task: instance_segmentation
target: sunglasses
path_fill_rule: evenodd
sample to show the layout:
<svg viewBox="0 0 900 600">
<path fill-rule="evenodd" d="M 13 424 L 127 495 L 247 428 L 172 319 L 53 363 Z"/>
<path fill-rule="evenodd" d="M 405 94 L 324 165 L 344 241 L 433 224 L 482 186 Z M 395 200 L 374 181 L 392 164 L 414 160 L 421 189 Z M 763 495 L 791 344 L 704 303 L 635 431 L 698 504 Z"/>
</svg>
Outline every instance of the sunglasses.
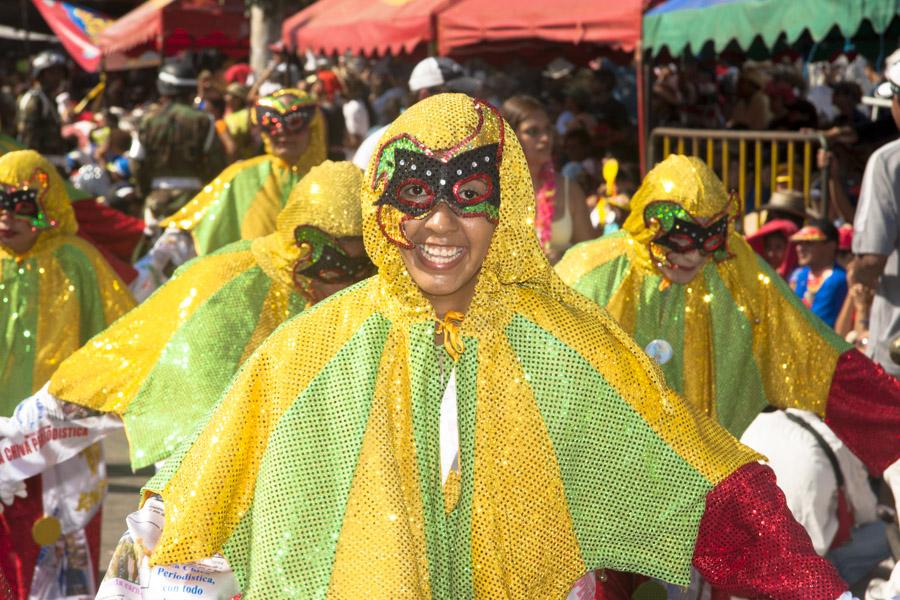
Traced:
<svg viewBox="0 0 900 600">
<path fill-rule="evenodd" d="M 300 257 L 294 267 L 294 274 L 332 284 L 357 282 L 373 274 L 375 268 L 368 256 L 350 257 L 335 238 L 313 226 L 301 225 L 294 229 L 295 241 L 301 252 Z"/>
</svg>

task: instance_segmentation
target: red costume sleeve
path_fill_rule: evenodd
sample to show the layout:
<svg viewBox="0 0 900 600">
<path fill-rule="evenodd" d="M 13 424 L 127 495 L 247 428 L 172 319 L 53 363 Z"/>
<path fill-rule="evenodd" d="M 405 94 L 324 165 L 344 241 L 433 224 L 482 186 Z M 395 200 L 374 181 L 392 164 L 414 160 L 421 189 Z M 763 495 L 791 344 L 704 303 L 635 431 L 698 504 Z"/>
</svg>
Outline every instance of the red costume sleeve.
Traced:
<svg viewBox="0 0 900 600">
<path fill-rule="evenodd" d="M 845 352 L 839 357 L 829 392 L 825 422 L 856 456 L 865 463 L 871 474 L 877 477 L 889 466 L 900 458 L 900 381 L 885 372 L 883 368 L 853 348 Z"/>
<path fill-rule="evenodd" d="M 777 488 L 774 472 L 768 467 L 754 462 L 741 467 L 714 488 L 707 496 L 706 510 L 700 522 L 693 563 L 702 576 L 716 588 L 744 598 L 769 598 L 775 600 L 837 599 L 847 588 L 833 566 L 816 553 L 806 532 L 795 520 L 789 510 L 782 492 Z"/>
<path fill-rule="evenodd" d="M 87 199 L 71 203 L 79 226 L 78 235 L 95 246 L 127 285 L 137 277 L 137 272 L 130 263 L 132 254 L 143 235 L 144 221 L 99 203 L 94 199 Z"/>
</svg>

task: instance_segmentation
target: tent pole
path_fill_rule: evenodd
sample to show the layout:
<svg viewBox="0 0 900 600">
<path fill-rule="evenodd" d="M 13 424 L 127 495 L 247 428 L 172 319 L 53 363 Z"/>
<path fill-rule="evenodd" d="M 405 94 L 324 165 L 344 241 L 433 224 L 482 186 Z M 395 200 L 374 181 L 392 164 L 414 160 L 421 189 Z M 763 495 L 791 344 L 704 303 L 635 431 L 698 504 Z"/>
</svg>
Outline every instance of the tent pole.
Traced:
<svg viewBox="0 0 900 600">
<path fill-rule="evenodd" d="M 639 141 L 639 160 L 641 176 L 643 177 L 647 171 L 647 125 L 646 121 L 647 117 L 647 100 L 645 86 L 645 68 L 641 40 L 638 40 L 635 50 L 634 61 L 636 72 L 638 130 Z"/>
</svg>

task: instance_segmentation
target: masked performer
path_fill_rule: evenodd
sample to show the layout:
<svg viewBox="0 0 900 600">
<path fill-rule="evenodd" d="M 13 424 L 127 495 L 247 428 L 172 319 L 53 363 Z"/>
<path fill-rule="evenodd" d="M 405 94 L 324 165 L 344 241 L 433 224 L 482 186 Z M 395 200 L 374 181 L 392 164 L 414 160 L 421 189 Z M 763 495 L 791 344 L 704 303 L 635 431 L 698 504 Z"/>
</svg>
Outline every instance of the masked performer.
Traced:
<svg viewBox="0 0 900 600">
<path fill-rule="evenodd" d="M 62 360 L 134 305 L 128 290 L 93 246 L 76 236 L 77 224 L 65 187 L 54 166 L 32 150 L 12 151 L 0 157 L 0 321 L 4 324 L 0 340 L 0 417 L 10 416 L 18 401 L 39 390 Z M 104 488 L 100 446 L 91 446 L 87 452 L 77 453 L 41 478 L 36 476 L 0 492 L 9 505 L 0 517 L 0 568 L 13 589 L 13 598 L 58 597 L 55 578 L 65 561 L 73 561 L 75 556 L 86 557 L 88 564 L 97 562 L 99 549 L 99 504 Z M 31 455 L 54 436 L 80 434 L 76 431 L 43 430 L 2 453 L 0 467 L 14 457 Z M 74 580 L 73 591 L 93 586 L 92 568 L 84 568 Z M 66 495 L 50 493 L 55 481 L 66 481 Z M 71 475 L 72 471 L 86 470 L 85 478 Z M 42 554 L 40 546 L 50 546 Z"/>
<path fill-rule="evenodd" d="M 735 206 L 716 175 L 700 159 L 675 155 L 666 159 L 649 173 L 632 202 L 632 212 L 621 232 L 572 248 L 556 268 L 563 280 L 604 308 L 659 363 L 669 385 L 701 411 L 711 416 L 738 437 L 767 405 L 797 408 L 817 413 L 876 476 L 900 457 L 900 383 L 841 339 L 803 305 L 781 277 L 732 228 Z"/>
<path fill-rule="evenodd" d="M 364 178 L 363 223 L 366 248 L 380 273 L 287 322 L 252 355 L 195 435 L 174 454 L 146 490 L 156 515 L 165 506 L 163 535 L 143 545 L 156 566 L 195 561 L 223 553 L 245 598 L 563 598 L 589 568 L 612 567 L 642 572 L 676 582 L 688 581 L 691 564 L 732 590 L 777 598 L 804 597 L 838 598 L 846 589 L 831 567 L 815 554 L 804 532 L 790 516 L 769 469 L 756 463 L 756 456 L 666 388 L 658 370 L 601 309 L 563 285 L 544 257 L 533 230 L 533 193 L 526 161 L 513 133 L 493 107 L 464 95 L 442 94 L 423 100 L 399 117 L 387 130 Z"/>
<path fill-rule="evenodd" d="M 59 421 L 85 428 L 89 437 L 99 438 L 124 422 L 130 445 L 132 464 L 136 469 L 166 458 L 214 402 L 237 368 L 280 323 L 317 301 L 372 273 L 372 265 L 363 252 L 359 204 L 360 170 L 348 162 L 326 162 L 312 170 L 293 190 L 291 200 L 279 216 L 276 232 L 257 240 L 238 242 L 182 267 L 173 279 L 142 304 L 61 364 L 44 389 L 21 404 L 14 419 L 7 421 L 8 437 L 0 440 L 0 452 L 28 437 L 35 428 Z M 42 471 L 78 448 L 73 444 L 49 444 L 37 452 L 0 465 L 0 489 L 29 474 Z M 62 413 L 73 407 L 113 413 L 122 418 L 87 416 L 78 420 L 66 419 Z"/>
<path fill-rule="evenodd" d="M 173 216 L 162 222 L 162 226 L 190 232 L 197 255 L 208 254 L 234 241 L 267 235 L 275 230 L 275 218 L 286 202 L 291 189 L 311 168 L 326 159 L 324 120 L 313 98 L 300 90 L 283 89 L 258 100 L 251 114 L 253 125 L 259 128 L 265 143 L 266 154 L 236 163 L 227 168 Z"/>
</svg>

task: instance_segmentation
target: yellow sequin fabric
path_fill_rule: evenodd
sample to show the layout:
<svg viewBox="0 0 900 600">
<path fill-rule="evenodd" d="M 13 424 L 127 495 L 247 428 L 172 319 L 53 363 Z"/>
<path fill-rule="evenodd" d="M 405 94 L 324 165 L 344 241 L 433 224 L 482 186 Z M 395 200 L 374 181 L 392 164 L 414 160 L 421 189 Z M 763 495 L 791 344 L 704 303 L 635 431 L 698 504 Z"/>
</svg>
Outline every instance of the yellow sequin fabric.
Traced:
<svg viewBox="0 0 900 600">
<path fill-rule="evenodd" d="M 130 314 L 93 339 L 62 364 L 51 380 L 50 393 L 68 402 L 122 415 L 130 442 L 133 466 L 140 467 L 162 459 L 188 435 L 199 417 L 215 401 L 231 375 L 279 325 L 311 303 L 298 289 L 293 270 L 300 253 L 292 234 L 298 225 L 313 225 L 336 237 L 361 236 L 359 193 L 362 174 L 352 163 L 327 161 L 311 170 L 295 187 L 287 206 L 278 217 L 277 231 L 257 240 L 238 242 L 183 266 L 174 277 Z"/>
<path fill-rule="evenodd" d="M 662 384 L 662 375 L 602 310 L 561 283 L 544 257 L 533 229 L 533 191 L 524 155 L 512 131 L 491 106 L 461 94 L 441 94 L 416 104 L 389 127 L 381 140 L 381 149 L 402 135 L 438 158 L 459 147 L 501 146 L 499 219 L 470 306 L 459 327 L 458 360 L 435 342 L 436 314 L 402 264 L 398 222 L 379 218 L 376 203 L 387 182 L 375 176 L 381 151 L 375 153 L 363 182 L 363 225 L 366 248 L 380 273 L 287 322 L 252 355 L 190 443 L 182 447 L 144 491 L 161 493 L 166 503 L 166 524 L 152 561 L 161 564 L 189 561 L 223 551 L 247 598 L 396 598 L 561 599 L 586 569 L 606 566 L 643 572 L 679 582 L 688 582 L 694 541 L 708 491 L 742 464 L 757 459 L 723 430 L 695 412 Z M 439 407 L 451 367 L 456 372 L 460 479 L 448 504 L 440 478 Z"/>
<path fill-rule="evenodd" d="M 672 345 L 673 357 L 662 366 L 670 385 L 682 392 L 686 399 L 738 436 L 766 405 L 800 408 L 823 414 L 838 356 L 850 347 L 805 308 L 781 278 L 759 258 L 729 223 L 726 259 L 717 261 L 711 257 L 702 271 L 687 285 L 669 284 L 650 259 L 648 248 L 658 229 L 657 222 L 646 223 L 642 213 L 649 203 L 663 200 L 683 207 L 694 217 L 706 220 L 733 210 L 724 186 L 709 167 L 698 158 L 672 155 L 649 173 L 632 200 L 632 210 L 624 231 L 571 248 L 556 267 L 563 280 L 605 308 L 642 347 L 660 339 Z"/>
<path fill-rule="evenodd" d="M 173 226 L 192 233 L 199 254 L 205 254 L 238 239 L 252 239 L 271 233 L 275 228 L 277 216 L 285 204 L 293 185 L 313 167 L 327 158 L 326 124 L 321 111 L 317 110 L 309 126 L 309 144 L 296 164 L 288 164 L 274 155 L 266 138 L 266 154 L 233 164 L 211 181 L 190 201 L 175 214 L 161 222 L 162 227 Z M 290 94 L 308 102 L 313 102 L 312 98 L 300 90 L 286 89 L 278 92 L 279 95 Z"/>
<path fill-rule="evenodd" d="M 705 221 L 726 214 L 733 217 L 736 209 L 721 181 L 703 161 L 697 157 L 672 154 L 648 174 L 631 200 L 631 212 L 622 227 L 638 245 L 634 249 L 634 259 L 639 266 L 648 271 L 654 269 L 649 250 L 650 244 L 659 231 L 659 223 L 646 223 L 645 209 L 653 202 L 671 202 L 683 207 L 694 217 Z M 729 231 L 736 236 L 734 229 L 730 226 Z"/>
<path fill-rule="evenodd" d="M 0 415 L 8 415 L 17 403 L 40 388 L 64 359 L 87 340 L 132 307 L 134 302 L 126 287 L 94 247 L 76 236 L 77 224 L 62 180 L 49 162 L 33 150 L 9 152 L 0 158 L 0 183 L 18 188 L 34 181 L 36 173 L 40 173 L 45 185 L 40 197 L 43 208 L 56 225 L 40 232 L 34 245 L 26 252 L 18 254 L 0 243 L 0 319 L 5 325 L 0 341 Z"/>
<path fill-rule="evenodd" d="M 362 233 L 362 223 L 359 205 L 359 191 L 362 180 L 362 171 L 349 161 L 338 162 L 326 161 L 311 169 L 309 173 L 293 187 L 286 206 L 278 216 L 275 233 L 253 240 L 252 250 L 258 262 L 270 277 L 292 286 L 293 268 L 300 251 L 294 236 L 294 229 L 301 224 L 315 226 L 336 238 L 349 237 L 360 237 Z"/>
</svg>

